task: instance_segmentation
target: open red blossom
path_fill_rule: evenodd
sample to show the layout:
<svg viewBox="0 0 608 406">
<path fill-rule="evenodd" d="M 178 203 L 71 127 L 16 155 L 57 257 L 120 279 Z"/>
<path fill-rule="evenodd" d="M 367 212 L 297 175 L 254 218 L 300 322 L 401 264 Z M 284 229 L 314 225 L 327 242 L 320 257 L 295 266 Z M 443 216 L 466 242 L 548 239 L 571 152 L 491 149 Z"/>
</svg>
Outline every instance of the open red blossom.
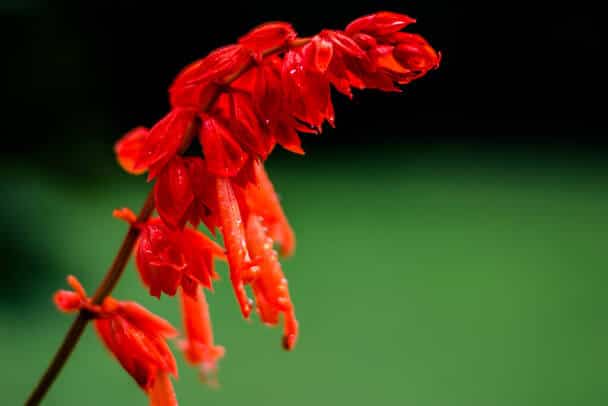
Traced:
<svg viewBox="0 0 608 406">
<path fill-rule="evenodd" d="M 67 281 L 75 291 L 69 291 L 59 290 L 53 298 L 59 310 L 66 312 L 73 312 L 85 309 L 94 320 L 96 331 L 106 347 L 128 373 L 133 377 L 140 387 L 161 405 L 171 405 L 167 398 L 171 384 L 168 378 L 168 374 L 177 376 L 176 362 L 165 340 L 176 336 L 177 332 L 167 321 L 153 314 L 135 302 L 119 301 L 107 296 L 101 305 L 94 305 L 86 295 L 85 290 L 75 277 L 70 276 Z M 164 386 L 162 391 L 158 385 Z M 161 397 L 159 391 L 165 394 Z M 163 399 L 168 401 L 162 403 Z"/>
<path fill-rule="evenodd" d="M 176 293 L 178 286 L 182 287 L 185 293 L 195 297 L 198 284 L 211 289 L 213 280 L 218 278 L 214 268 L 214 258 L 224 258 L 223 249 L 200 231 L 190 228 L 185 228 L 181 230 L 173 230 L 167 227 L 159 218 L 150 220 L 141 226 L 142 230 L 137 244 L 136 259 L 137 268 L 145 285 L 149 287 L 151 295 L 159 298 L 162 292 L 172 297 Z"/>
<path fill-rule="evenodd" d="M 191 364 L 199 367 L 202 381 L 211 385 L 217 385 L 216 377 L 217 363 L 224 355 L 225 351 L 223 347 L 215 345 L 208 305 L 203 290 L 197 288 L 194 295 L 185 294 L 183 291 L 181 297 L 183 322 L 186 335 L 185 339 L 180 341 L 180 346 L 185 355 L 187 361 Z"/>
</svg>

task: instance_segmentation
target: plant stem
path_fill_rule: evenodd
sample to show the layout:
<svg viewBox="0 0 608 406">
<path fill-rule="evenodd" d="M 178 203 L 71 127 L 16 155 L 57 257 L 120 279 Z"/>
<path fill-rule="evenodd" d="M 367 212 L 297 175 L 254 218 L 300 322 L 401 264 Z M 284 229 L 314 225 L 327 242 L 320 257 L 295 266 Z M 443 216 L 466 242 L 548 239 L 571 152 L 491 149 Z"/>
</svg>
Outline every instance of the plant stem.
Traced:
<svg viewBox="0 0 608 406">
<path fill-rule="evenodd" d="M 44 374 L 40 379 L 24 405 L 28 406 L 38 405 L 44 397 L 55 380 L 77 344 L 91 316 L 87 310 L 82 310 L 75 319 L 69 329 L 62 343 Z M 113 262 L 100 285 L 94 295 L 92 299 L 93 304 L 101 304 L 106 297 L 110 294 L 124 271 L 127 263 L 132 252 L 140 232 L 139 228 L 133 225 L 131 225 L 128 231 Z M 154 210 L 155 205 L 154 200 L 154 194 L 152 189 L 149 194 L 137 218 L 137 223 L 141 223 L 147 221 Z"/>
</svg>

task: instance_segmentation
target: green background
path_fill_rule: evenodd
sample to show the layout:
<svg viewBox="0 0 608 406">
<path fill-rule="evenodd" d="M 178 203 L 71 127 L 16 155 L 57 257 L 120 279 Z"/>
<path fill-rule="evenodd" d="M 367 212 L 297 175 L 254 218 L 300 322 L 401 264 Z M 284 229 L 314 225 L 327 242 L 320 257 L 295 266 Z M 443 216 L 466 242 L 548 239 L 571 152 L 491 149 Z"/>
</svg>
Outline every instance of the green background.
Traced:
<svg viewBox="0 0 608 406">
<path fill-rule="evenodd" d="M 428 144 L 353 150 L 319 149 L 303 158 L 279 154 L 267 164 L 299 240 L 296 256 L 283 262 L 302 329 L 296 350 L 288 354 L 280 349 L 280 330 L 241 319 L 226 276 L 226 266 L 220 265 L 222 278 L 209 298 L 217 342 L 228 350 L 220 365 L 221 389 L 212 391 L 198 383 L 195 371 L 184 364 L 179 353 L 180 376 L 175 385 L 182 405 L 306 405 L 317 404 L 384 405 L 606 405 L 608 400 L 607 307 L 608 170 L 598 153 L 511 147 L 488 149 L 466 146 Z M 56 312 L 50 300 L 55 289 L 65 288 L 64 275 L 75 274 L 92 292 L 110 262 L 127 227 L 110 216 L 112 208 L 128 205 L 137 210 L 148 188 L 143 178 L 129 177 L 113 166 L 96 172 L 104 174 L 84 182 L 73 176 L 50 175 L 14 162 L 0 166 L 2 200 L 0 204 L 4 265 L 0 305 L 0 405 L 20 404 L 48 362 L 73 317 Z M 89 328 L 45 402 L 49 405 L 147 404 L 144 395 L 106 352 Z M 161 302 L 147 296 L 131 264 L 114 295 L 119 298 L 135 299 L 180 326 L 176 299 L 163 297 Z"/>
</svg>

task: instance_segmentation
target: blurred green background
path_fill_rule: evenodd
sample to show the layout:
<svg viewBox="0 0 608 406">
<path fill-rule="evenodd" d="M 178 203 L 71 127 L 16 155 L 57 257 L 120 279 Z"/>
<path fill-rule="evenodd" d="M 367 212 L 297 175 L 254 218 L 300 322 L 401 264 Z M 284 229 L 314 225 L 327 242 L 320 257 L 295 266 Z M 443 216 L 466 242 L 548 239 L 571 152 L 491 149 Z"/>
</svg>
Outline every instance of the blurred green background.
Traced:
<svg viewBox="0 0 608 406">
<path fill-rule="evenodd" d="M 468 145 L 428 145 L 372 147 L 366 151 L 330 148 L 310 153 L 305 159 L 278 153 L 267 165 L 298 236 L 297 256 L 284 262 L 301 325 L 301 339 L 292 354 L 280 350 L 280 330 L 241 320 L 223 265 L 219 266 L 223 277 L 209 297 L 217 342 L 225 346 L 228 352 L 220 367 L 221 389 L 212 391 L 199 384 L 195 371 L 180 362 L 180 376 L 176 386 L 181 404 L 232 405 L 390 404 L 433 405 L 605 405 L 608 398 L 607 299 L 608 169 L 599 153 L 564 151 L 540 155 L 531 148 L 486 149 Z M 125 231 L 125 225 L 111 218 L 111 208 L 127 205 L 137 208 L 147 193 L 143 178 L 130 177 L 109 166 L 106 175 L 87 182 L 74 182 L 14 164 L 0 166 L 2 200 L 0 214 L 5 262 L 0 309 L 0 386 L 4 405 L 21 403 L 55 350 L 72 318 L 55 311 L 50 300 L 53 290 L 64 287 L 65 274 L 76 274 L 90 291 L 100 281 Z M 107 354 L 89 328 L 49 395 L 46 405 L 146 404 L 145 397 Z M 147 296 L 131 264 L 114 295 L 119 298 L 135 299 L 179 325 L 176 299 L 164 297 L 160 302 Z"/>
<path fill-rule="evenodd" d="M 0 0 L 2 146 L 0 153 L 0 406 L 21 404 L 56 350 L 73 317 L 57 313 L 50 300 L 55 289 L 66 288 L 65 275 L 74 274 L 93 292 L 113 258 L 127 226 L 111 217 L 112 208 L 129 206 L 137 211 L 149 188 L 142 178 L 126 176 L 115 164 L 111 146 L 119 136 L 137 125 L 151 126 L 168 111 L 166 89 L 180 68 L 218 46 L 230 43 L 255 25 L 268 20 L 289 20 L 303 36 L 325 27 L 343 27 L 356 17 L 382 9 L 406 13 L 419 20 L 410 30 L 424 35 L 443 55 L 441 69 L 408 86 L 403 94 L 357 93 L 352 101 L 336 96 L 337 129 L 305 142 L 306 158 L 274 153 L 267 165 L 298 237 L 297 255 L 284 263 L 301 325 L 301 339 L 292 354 L 280 350 L 280 330 L 241 320 L 223 265 L 219 265 L 223 278 L 209 297 L 217 342 L 228 350 L 220 365 L 221 390 L 210 390 L 198 383 L 195 371 L 181 363 L 177 391 L 181 405 L 284 405 L 541 406 L 608 406 L 608 254 L 608 173 L 605 112 L 603 83 L 607 69 L 597 51 L 607 48 L 604 15 L 584 0 L 566 4 L 522 1 L 496 2 L 429 0 L 374 0 L 283 2 L 133 2 Z M 104 349 L 89 329 L 42 405 L 145 405 L 147 399 Z M 136 300 L 180 326 L 175 299 L 154 300 L 145 293 L 131 264 L 115 293 L 118 298 Z"/>
</svg>

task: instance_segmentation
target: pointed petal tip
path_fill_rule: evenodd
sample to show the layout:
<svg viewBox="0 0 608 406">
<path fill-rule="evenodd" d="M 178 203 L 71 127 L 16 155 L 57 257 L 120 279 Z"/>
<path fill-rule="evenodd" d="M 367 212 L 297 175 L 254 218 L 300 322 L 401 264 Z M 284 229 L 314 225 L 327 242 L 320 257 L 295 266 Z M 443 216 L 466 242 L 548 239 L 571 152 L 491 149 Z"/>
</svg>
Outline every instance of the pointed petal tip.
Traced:
<svg viewBox="0 0 608 406">
<path fill-rule="evenodd" d="M 297 337 L 295 334 L 287 334 L 282 337 L 282 346 L 284 350 L 288 351 L 292 351 L 294 348 L 296 343 Z"/>
</svg>

